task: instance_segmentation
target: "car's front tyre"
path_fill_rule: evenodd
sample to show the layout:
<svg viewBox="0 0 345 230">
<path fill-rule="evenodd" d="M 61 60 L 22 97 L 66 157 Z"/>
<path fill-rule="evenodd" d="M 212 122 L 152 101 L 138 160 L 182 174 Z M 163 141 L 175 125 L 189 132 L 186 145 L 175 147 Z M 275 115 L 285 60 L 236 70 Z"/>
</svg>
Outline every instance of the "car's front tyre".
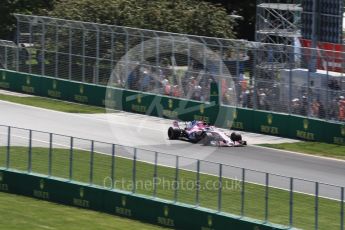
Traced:
<svg viewBox="0 0 345 230">
<path fill-rule="evenodd" d="M 237 141 L 235 142 L 241 142 L 242 141 L 242 137 L 241 134 L 240 134 L 236 132 L 232 132 L 230 136 L 230 137 L 233 142 Z"/>
<path fill-rule="evenodd" d="M 179 128 L 175 128 L 171 127 L 168 129 L 168 136 L 170 140 L 175 140 L 179 138 L 181 134 L 181 130 Z"/>
</svg>

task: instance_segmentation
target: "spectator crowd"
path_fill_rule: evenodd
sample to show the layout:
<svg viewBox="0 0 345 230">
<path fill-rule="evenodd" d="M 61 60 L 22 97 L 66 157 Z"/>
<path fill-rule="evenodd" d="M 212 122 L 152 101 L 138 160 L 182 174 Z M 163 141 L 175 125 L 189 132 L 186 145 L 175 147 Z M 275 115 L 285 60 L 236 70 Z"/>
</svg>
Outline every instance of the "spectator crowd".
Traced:
<svg viewBox="0 0 345 230">
<path fill-rule="evenodd" d="M 308 92 L 301 86 L 301 95 L 293 98 L 289 101 L 282 101 L 280 95 L 281 85 L 269 82 L 267 85 L 267 79 L 263 80 L 264 84 L 258 78 L 255 83 L 251 83 L 251 79 L 242 71 L 237 78 L 229 76 L 227 77 L 220 77 L 205 71 L 200 68 L 176 67 L 174 68 L 166 64 L 158 67 L 144 64 L 138 64 L 133 67 L 129 73 L 127 79 L 121 83 L 123 87 L 133 90 L 145 92 L 150 92 L 173 97 L 184 98 L 200 101 L 209 101 L 210 93 L 210 83 L 214 81 L 220 84 L 221 99 L 223 104 L 247 108 L 253 108 L 261 110 L 280 112 L 325 119 L 345 121 L 345 93 L 340 84 L 334 81 L 329 83 L 328 89 L 322 91 L 327 92 L 326 98 L 320 99 L 319 89 L 315 88 L 310 88 Z"/>
</svg>

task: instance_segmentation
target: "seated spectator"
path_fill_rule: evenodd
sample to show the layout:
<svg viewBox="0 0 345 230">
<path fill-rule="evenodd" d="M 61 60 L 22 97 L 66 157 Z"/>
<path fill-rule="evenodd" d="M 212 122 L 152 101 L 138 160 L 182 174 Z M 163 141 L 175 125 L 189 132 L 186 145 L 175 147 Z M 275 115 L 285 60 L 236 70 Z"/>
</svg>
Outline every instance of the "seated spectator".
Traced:
<svg viewBox="0 0 345 230">
<path fill-rule="evenodd" d="M 300 109 L 300 115 L 305 116 L 309 115 L 308 114 L 308 101 L 306 96 L 304 96 L 303 95 L 301 104 Z"/>
<path fill-rule="evenodd" d="M 142 74 L 141 85 L 140 90 L 143 91 L 148 91 L 150 86 L 151 80 L 151 76 L 149 74 L 147 70 L 144 70 Z"/>
<path fill-rule="evenodd" d="M 311 116 L 316 117 L 320 116 L 319 115 L 319 109 L 320 105 L 316 99 L 314 99 L 311 106 Z"/>
<path fill-rule="evenodd" d="M 199 85 L 198 85 L 194 86 L 194 88 L 193 97 L 191 97 L 195 100 L 196 100 L 200 101 L 201 99 L 201 93 L 202 87 Z"/>
<path fill-rule="evenodd" d="M 173 90 L 172 95 L 175 97 L 181 97 L 181 93 L 180 86 L 176 85 L 173 87 Z"/>
<path fill-rule="evenodd" d="M 324 119 L 326 116 L 326 112 L 324 108 L 324 107 L 320 101 L 318 101 L 319 105 L 319 116 L 318 117 L 322 119 Z"/>
<path fill-rule="evenodd" d="M 298 98 L 294 98 L 292 101 L 291 108 L 291 113 L 294 114 L 299 114 L 300 112 L 300 100 Z"/>
<path fill-rule="evenodd" d="M 171 90 L 171 85 L 167 79 L 165 79 L 163 84 L 164 90 L 164 95 L 171 95 L 172 89 Z"/>
</svg>

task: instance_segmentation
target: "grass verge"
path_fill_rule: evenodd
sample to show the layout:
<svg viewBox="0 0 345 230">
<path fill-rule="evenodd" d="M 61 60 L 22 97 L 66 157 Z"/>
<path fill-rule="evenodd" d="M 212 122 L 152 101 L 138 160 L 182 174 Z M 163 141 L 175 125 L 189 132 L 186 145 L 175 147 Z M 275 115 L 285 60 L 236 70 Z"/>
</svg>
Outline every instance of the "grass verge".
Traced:
<svg viewBox="0 0 345 230">
<path fill-rule="evenodd" d="M 43 108 L 58 111 L 72 113 L 106 113 L 106 112 L 105 108 L 74 103 L 66 102 L 58 100 L 33 96 L 35 97 L 19 97 L 17 96 L 0 94 L 0 100 L 12 102 L 20 104 Z"/>
<path fill-rule="evenodd" d="M 345 160 L 345 146 L 341 145 L 323 143 L 315 142 L 297 142 L 296 143 L 292 143 L 270 144 L 259 144 L 259 146 L 269 147 L 272 148 L 286 150 L 314 155 L 319 156 L 331 157 L 340 159 Z"/>
<path fill-rule="evenodd" d="M 28 229 L 62 229 L 60 230 L 68 229 L 72 230 L 87 229 L 117 229 L 119 230 L 128 229 L 132 230 L 141 229 L 145 230 L 166 229 L 156 226 L 107 214 L 74 207 L 70 207 L 36 199 L 10 194 L 0 192 L 0 217 L 1 215 L 0 222 L 1 229 L 9 229 L 13 230 Z"/>
<path fill-rule="evenodd" d="M 293 225 L 298 228 L 307 229 L 314 229 L 315 218 L 314 214 L 315 210 L 315 197 L 310 195 L 294 193 L 293 200 L 294 205 L 293 212 Z M 289 192 L 281 189 L 269 188 L 268 192 L 269 196 L 268 203 L 268 219 L 270 222 L 284 225 L 289 225 L 289 201 L 290 196 Z M 260 185 L 245 182 L 244 209 L 243 209 L 245 216 L 263 220 L 265 216 L 265 187 Z M 222 201 L 222 211 L 238 215 L 241 215 L 241 192 L 242 185 L 239 181 L 223 178 Z M 340 229 L 340 202 L 322 198 L 318 198 L 319 208 L 318 225 L 319 229 Z M 199 198 L 200 206 L 213 209 L 217 209 L 218 197 L 218 189 L 217 187 L 218 177 L 204 174 L 200 174 L 200 189 Z M 195 181 L 197 177 L 197 173 L 180 169 L 178 180 L 180 186 L 177 192 L 177 201 L 194 205 L 196 192 Z M 114 175 L 116 179 L 114 183 L 115 188 L 130 191 L 132 188 L 132 171 L 133 163 L 131 160 L 117 157 L 115 160 Z M 157 192 L 157 196 L 161 198 L 170 200 L 174 199 L 174 192 L 173 185 L 175 178 L 175 169 L 158 165 L 157 170 L 158 179 Z M 136 167 L 137 175 L 136 179 L 137 183 L 137 193 L 151 196 L 153 193 L 153 183 L 147 183 L 153 181 L 154 169 L 154 165 L 142 162 L 137 162 Z M 73 180 L 88 183 L 90 170 L 90 153 L 86 151 L 73 150 Z M 105 178 L 111 177 L 111 156 L 95 153 L 93 160 L 93 181 L 95 185 L 104 186 Z M 70 153 L 68 149 L 53 149 L 52 154 L 52 175 L 56 177 L 68 178 Z M 43 174 L 48 174 L 48 167 L 49 157 L 47 148 L 36 147 L 32 149 L 32 171 Z M 10 154 L 10 168 L 25 171 L 27 170 L 28 154 L 28 148 L 24 147 L 11 147 Z M 0 166 L 5 166 L 6 158 L 5 147 L 0 147 Z M 271 177 L 271 180 L 284 180 L 288 186 L 289 183 L 288 178 L 275 178 Z M 228 168 L 224 166 L 223 173 L 228 172 L 233 172 L 234 168 Z M 118 148 L 117 153 L 126 151 L 127 150 Z M 138 150 L 138 157 L 142 153 Z M 206 165 L 201 164 L 201 169 Z M 250 176 L 250 172 L 248 172 L 247 176 Z M 312 189 L 314 184 L 310 184 Z"/>
</svg>

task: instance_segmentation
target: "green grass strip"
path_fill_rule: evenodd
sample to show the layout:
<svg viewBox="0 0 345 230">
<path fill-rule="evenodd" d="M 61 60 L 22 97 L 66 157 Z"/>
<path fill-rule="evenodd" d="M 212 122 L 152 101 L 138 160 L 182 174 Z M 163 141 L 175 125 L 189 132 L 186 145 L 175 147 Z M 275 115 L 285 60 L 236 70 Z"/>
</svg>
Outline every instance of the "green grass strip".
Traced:
<svg viewBox="0 0 345 230">
<path fill-rule="evenodd" d="M 273 223 L 285 225 L 289 225 L 289 192 L 285 190 L 273 188 L 269 188 L 268 213 L 268 220 Z M 315 196 L 294 193 L 294 204 L 293 215 L 294 226 L 303 229 L 314 229 Z M 260 185 L 249 183 L 245 183 L 245 193 L 244 212 L 245 216 L 263 220 L 265 216 L 265 187 Z M 241 189 L 242 185 L 238 180 L 234 180 L 223 178 L 222 203 L 222 211 L 238 215 L 241 215 Z M 319 229 L 340 229 L 340 202 L 323 198 L 319 198 Z M 217 187 L 218 177 L 210 175 L 200 174 L 200 206 L 217 210 L 218 195 L 218 191 Z M 130 191 L 132 190 L 132 170 L 133 164 L 132 160 L 118 157 L 116 157 L 114 174 L 115 180 L 113 184 L 115 188 Z M 95 153 L 94 157 L 93 176 L 93 181 L 95 185 L 110 187 L 112 183 L 108 179 L 112 177 L 111 172 L 111 156 Z M 196 191 L 194 184 L 197 177 L 196 173 L 179 169 L 179 176 L 180 187 L 177 194 L 178 201 L 185 203 L 195 205 L 195 200 Z M 137 172 L 137 193 L 151 196 L 153 193 L 153 183 L 154 165 L 142 162 L 137 162 L 136 166 Z M 175 169 L 173 168 L 158 166 L 157 170 L 158 176 L 160 182 L 157 186 L 157 197 L 172 200 L 174 197 L 174 190 L 173 186 L 175 175 Z M 78 150 L 74 150 L 73 160 L 73 180 L 88 183 L 90 170 L 90 152 Z M 69 150 L 65 149 L 53 149 L 52 174 L 56 177 L 61 177 L 68 178 L 69 166 Z M 48 174 L 48 149 L 36 147 L 32 149 L 32 171 L 37 173 Z M 26 171 L 28 159 L 28 148 L 24 147 L 11 147 L 10 168 Z M 5 147 L 0 147 L 0 167 L 5 167 L 6 155 Z M 281 178 L 275 177 L 274 179 L 282 180 L 288 185 L 290 181 L 286 178 Z M 231 169 L 224 166 L 223 173 Z M 314 188 L 314 184 L 310 183 L 310 188 Z M 247 176 L 251 173 L 247 171 Z M 118 150 L 117 152 L 126 150 Z"/>
<path fill-rule="evenodd" d="M 17 96 L 0 94 L 0 100 L 12 102 L 20 104 L 32 106 L 42 108 L 49 109 L 57 111 L 72 113 L 91 113 L 89 114 L 98 113 L 106 113 L 106 109 L 104 108 L 93 106 L 86 105 L 75 103 L 66 102 L 58 100 L 40 97 L 34 97 L 36 96 L 30 97 L 21 97 Z"/>
<path fill-rule="evenodd" d="M 114 229 L 121 230 L 125 229 L 134 230 L 141 229 L 145 230 L 166 229 L 161 227 L 148 224 L 133 220 L 94 211 L 61 205 L 49 202 L 21 196 L 10 194 L 0 192 L 0 217 L 0 229 L 7 229 L 16 230 L 29 229 L 33 230 L 50 229 L 63 230 L 67 229 L 71 230 L 90 229 Z"/>
<path fill-rule="evenodd" d="M 286 150 L 303 153 L 319 156 L 331 157 L 345 160 L 345 146 L 343 145 L 330 144 L 317 142 L 298 142 L 294 143 L 290 143 L 272 144 L 259 144 L 259 146 L 269 147 L 272 148 Z"/>
</svg>

